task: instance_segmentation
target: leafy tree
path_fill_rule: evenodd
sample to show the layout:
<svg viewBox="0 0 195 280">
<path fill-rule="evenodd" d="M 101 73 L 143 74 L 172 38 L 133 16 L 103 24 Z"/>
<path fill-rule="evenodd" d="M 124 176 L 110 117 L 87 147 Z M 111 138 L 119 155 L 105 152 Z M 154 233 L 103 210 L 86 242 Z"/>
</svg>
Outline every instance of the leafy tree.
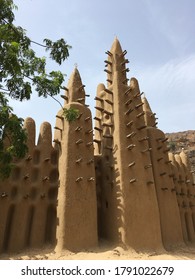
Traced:
<svg viewBox="0 0 195 280">
<path fill-rule="evenodd" d="M 22 27 L 14 25 L 15 16 L 14 11 L 17 7 L 12 0 L 0 0 L 0 86 L 0 178 L 4 178 L 9 176 L 11 170 L 12 162 L 15 157 L 19 158 L 24 157 L 27 151 L 26 140 L 26 132 L 22 129 L 23 123 L 23 119 L 19 118 L 13 113 L 13 109 L 9 105 L 8 97 L 13 98 L 20 101 L 25 100 L 29 100 L 31 97 L 33 87 L 37 91 L 38 95 L 45 97 L 50 96 L 55 99 L 55 96 L 63 89 L 64 75 L 59 71 L 46 72 L 46 59 L 43 57 L 37 57 L 35 52 L 32 48 L 33 43 L 45 48 L 45 50 L 49 52 L 50 58 L 60 65 L 68 58 L 70 47 L 63 38 L 53 43 L 50 39 L 44 39 L 42 44 L 37 43 L 29 38 L 26 34 L 26 32 Z"/>
</svg>

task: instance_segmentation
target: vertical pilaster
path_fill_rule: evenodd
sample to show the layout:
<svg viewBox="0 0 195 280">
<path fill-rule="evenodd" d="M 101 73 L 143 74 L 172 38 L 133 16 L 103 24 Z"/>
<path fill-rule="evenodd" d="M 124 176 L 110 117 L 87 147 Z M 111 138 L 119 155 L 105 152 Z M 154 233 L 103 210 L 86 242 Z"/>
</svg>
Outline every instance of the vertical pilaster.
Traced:
<svg viewBox="0 0 195 280">
<path fill-rule="evenodd" d="M 85 93 L 78 70 L 75 69 L 68 83 L 68 102 L 64 107 L 66 110 L 72 108 L 78 110 L 79 115 L 75 121 L 69 122 L 63 118 L 63 109 L 59 113 L 58 112 L 56 126 L 61 130 L 56 133 L 54 141 L 56 142 L 59 147 L 59 186 L 57 212 L 58 221 L 57 232 L 57 240 L 56 251 L 60 251 L 64 249 L 68 249 L 77 251 L 93 247 L 97 245 L 97 209 L 96 198 L 95 177 L 94 158 L 93 137 L 91 113 L 89 109 L 85 105 Z"/>
<path fill-rule="evenodd" d="M 179 245 L 183 244 L 183 240 L 182 231 L 179 210 L 177 202 L 175 188 L 173 180 L 171 173 L 172 173 L 170 166 L 170 161 L 168 157 L 168 149 L 166 143 L 166 139 L 164 133 L 158 129 L 150 127 L 152 128 L 148 128 L 148 134 L 151 151 L 150 150 L 153 168 L 154 180 L 159 208 L 162 237 L 163 243 L 166 249 Z"/>
</svg>

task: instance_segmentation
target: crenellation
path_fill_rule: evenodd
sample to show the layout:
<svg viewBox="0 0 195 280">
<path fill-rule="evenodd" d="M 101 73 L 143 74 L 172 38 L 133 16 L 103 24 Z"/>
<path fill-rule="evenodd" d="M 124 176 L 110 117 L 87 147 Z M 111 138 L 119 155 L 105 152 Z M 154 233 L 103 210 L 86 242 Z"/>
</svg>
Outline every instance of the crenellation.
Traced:
<svg viewBox="0 0 195 280">
<path fill-rule="evenodd" d="M 30 155 L 31 157 L 32 155 L 32 151 L 34 150 L 35 144 L 35 136 L 36 138 L 35 131 L 35 121 L 31 118 L 26 118 L 24 122 L 24 128 L 26 131 L 28 136 L 27 140 L 28 152 L 28 159 Z"/>
<path fill-rule="evenodd" d="M 195 188 L 188 158 L 184 151 L 179 154 L 171 154 L 167 145 L 167 139 L 162 131 L 157 128 L 157 118 L 143 92 L 140 92 L 139 84 L 136 78 L 128 78 L 129 69 L 126 64 L 130 62 L 126 57 L 127 51 L 122 49 L 119 41 L 116 37 L 110 50 L 105 53 L 109 56 L 105 59 L 107 78 L 107 85 L 99 84 L 96 92 L 94 125 L 92 121 L 91 111 L 85 103 L 86 93 L 78 69 L 74 69 L 64 93 L 61 97 L 64 101 L 64 107 L 57 113 L 53 137 L 51 125 L 46 121 L 41 125 L 37 143 L 35 139 L 35 121 L 31 118 L 27 118 L 23 124 L 28 136 L 27 144 L 28 152 L 24 159 L 14 159 L 14 167 L 9 178 L 4 181 L 0 181 L 0 252 L 17 252 L 29 247 L 40 248 L 46 244 L 52 245 L 56 252 L 60 252 L 67 249 L 75 252 L 96 247 L 101 240 L 105 239 L 111 243 L 142 251 L 170 250 L 174 247 L 193 244 L 195 240 Z M 74 121 L 68 121 L 64 116 L 64 111 L 71 109 L 78 110 L 78 115 Z"/>
<path fill-rule="evenodd" d="M 51 138 L 51 126 L 47 123 L 42 124 L 38 142 L 36 146 L 35 139 L 35 123 L 31 118 L 27 118 L 24 123 L 24 127 L 27 131 L 28 139 L 27 143 L 28 147 L 28 153 L 27 157 L 20 161 L 16 162 L 15 166 L 10 177 L 6 182 L 6 189 L 10 189 L 10 201 L 7 200 L 7 221 L 3 230 L 1 227 L 0 235 L 3 235 L 2 240 L 5 240 L 4 245 L 0 247 L 0 251 L 10 251 L 14 252 L 26 248 L 26 246 L 39 247 L 46 243 L 43 235 L 45 234 L 45 216 L 47 209 L 46 202 L 48 189 L 50 190 L 48 183 L 50 176 L 49 178 L 51 151 L 53 150 Z M 18 222 L 22 219 L 23 226 L 18 228 Z M 56 209 L 56 200 L 51 202 Z M 57 162 L 52 164 L 57 166 Z M 55 228 L 55 223 L 51 226 Z M 0 204 L 0 208 L 4 205 Z M 38 220 L 40 224 L 36 224 Z M 54 185 L 54 179 L 52 185 Z M 53 242 L 54 239 L 49 242 Z M 36 240 L 40 239 L 39 242 Z"/>
</svg>

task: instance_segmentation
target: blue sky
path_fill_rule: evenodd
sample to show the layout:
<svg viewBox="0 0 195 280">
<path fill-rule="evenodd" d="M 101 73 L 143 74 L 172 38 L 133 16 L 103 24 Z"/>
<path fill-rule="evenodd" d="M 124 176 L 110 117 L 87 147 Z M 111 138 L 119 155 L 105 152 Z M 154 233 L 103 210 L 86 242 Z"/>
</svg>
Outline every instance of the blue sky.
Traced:
<svg viewBox="0 0 195 280">
<path fill-rule="evenodd" d="M 107 80 L 104 70 L 105 51 L 109 50 L 116 35 L 123 49 L 127 50 L 126 58 L 130 60 L 128 77 L 136 77 L 140 85 L 140 90 L 144 91 L 153 111 L 159 119 L 158 127 L 165 132 L 183 131 L 195 128 L 195 10 L 195 0 L 100 0 L 96 1 L 90 0 L 14 0 L 19 9 L 16 13 L 16 25 L 20 25 L 27 30 L 27 35 L 33 40 L 41 43 L 44 38 L 55 40 L 63 37 L 72 47 L 69 58 L 60 68 L 54 63 L 48 60 L 48 71 L 60 70 L 67 75 L 65 85 L 76 64 L 81 75 L 87 94 L 91 95 L 87 102 L 93 109 L 97 85 Z M 19 102 L 12 102 L 15 112 L 23 118 L 30 116 L 36 121 L 38 131 L 42 121 L 49 121 L 54 127 L 56 114 L 59 109 L 59 104 L 51 99 L 37 98 L 34 92 L 31 101 Z M 37 55 L 44 56 L 44 50 L 34 45 Z"/>
</svg>

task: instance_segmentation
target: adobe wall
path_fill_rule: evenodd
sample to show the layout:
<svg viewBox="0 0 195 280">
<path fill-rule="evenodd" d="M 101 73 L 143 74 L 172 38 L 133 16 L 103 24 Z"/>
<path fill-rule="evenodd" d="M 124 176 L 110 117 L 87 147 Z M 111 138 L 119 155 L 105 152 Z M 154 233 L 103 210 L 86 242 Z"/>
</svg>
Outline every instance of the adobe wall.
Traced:
<svg viewBox="0 0 195 280">
<path fill-rule="evenodd" d="M 183 240 L 181 224 L 180 216 L 177 201 L 175 189 L 173 181 L 171 174 L 171 170 L 170 163 L 168 156 L 168 151 L 166 143 L 166 139 L 164 134 L 161 130 L 154 128 L 147 127 L 149 141 L 151 149 L 150 154 L 151 152 L 152 167 L 154 175 L 154 179 L 159 208 L 162 238 L 165 249 L 169 249 L 172 247 L 183 244 Z"/>
<path fill-rule="evenodd" d="M 185 241 L 188 245 L 189 242 L 194 242 L 195 238 L 194 219 L 193 221 L 194 213 L 194 188 L 192 185 L 192 179 L 187 170 L 185 165 L 186 164 L 185 155 L 184 156 L 182 152 L 182 157 L 185 164 L 182 161 L 182 160 L 179 154 L 174 155 L 175 160 L 173 162 L 174 165 L 177 169 L 177 173 L 175 174 L 175 178 L 177 182 L 177 192 L 176 192 L 178 200 L 179 207 L 181 218 L 182 216 L 182 223 L 183 233 L 185 240 Z"/>
<path fill-rule="evenodd" d="M 27 118 L 24 125 L 28 134 L 28 153 L 24 159 L 17 161 L 9 179 L 2 182 L 0 182 L 0 191 L 1 195 L 0 202 L 0 252 L 10 251 L 15 252 L 23 249 L 26 247 L 39 247 L 46 243 L 55 244 L 56 218 L 56 202 L 58 183 L 58 157 L 56 151 L 52 146 L 51 133 L 51 125 L 48 123 L 43 123 L 40 130 L 39 139 L 37 145 L 35 143 L 35 123 L 31 118 Z"/>
<path fill-rule="evenodd" d="M 192 236 L 190 239 L 190 241 L 194 242 L 195 226 L 195 189 L 194 185 L 195 186 L 193 178 L 193 175 L 191 171 L 191 165 L 189 159 L 183 150 L 180 154 L 181 162 L 181 166 L 184 171 L 185 175 L 185 183 L 187 192 L 186 194 L 188 201 L 188 206 L 189 215 L 191 215 L 192 219 Z"/>
<path fill-rule="evenodd" d="M 174 190 L 176 193 L 178 208 L 179 206 L 180 217 L 182 228 L 183 238 L 185 243 L 188 243 L 189 239 L 188 240 L 188 235 L 186 225 L 184 212 L 183 212 L 181 207 L 180 206 L 182 203 L 182 196 L 179 195 L 181 192 L 179 184 L 179 166 L 175 159 L 175 155 L 169 152 L 168 155 L 171 162 L 171 176 L 173 179 L 174 186 Z"/>
</svg>

